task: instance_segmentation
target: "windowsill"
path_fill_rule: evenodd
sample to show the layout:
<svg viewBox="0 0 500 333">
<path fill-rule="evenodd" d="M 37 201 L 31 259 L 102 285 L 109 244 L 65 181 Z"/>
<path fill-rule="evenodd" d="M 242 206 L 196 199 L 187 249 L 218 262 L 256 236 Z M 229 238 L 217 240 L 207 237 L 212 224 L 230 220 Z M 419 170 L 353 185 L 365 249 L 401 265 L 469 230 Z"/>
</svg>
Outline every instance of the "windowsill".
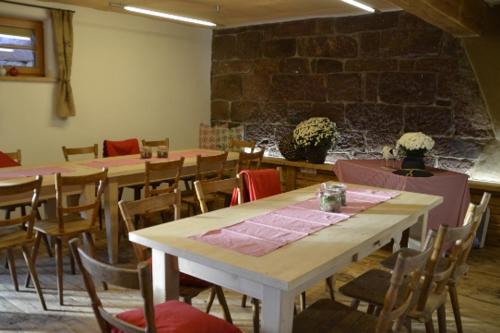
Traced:
<svg viewBox="0 0 500 333">
<path fill-rule="evenodd" d="M 0 76 L 0 81 L 10 81 L 31 82 L 45 82 L 49 83 L 53 82 L 57 82 L 57 78 L 52 77 L 48 77 L 28 76 Z"/>
</svg>

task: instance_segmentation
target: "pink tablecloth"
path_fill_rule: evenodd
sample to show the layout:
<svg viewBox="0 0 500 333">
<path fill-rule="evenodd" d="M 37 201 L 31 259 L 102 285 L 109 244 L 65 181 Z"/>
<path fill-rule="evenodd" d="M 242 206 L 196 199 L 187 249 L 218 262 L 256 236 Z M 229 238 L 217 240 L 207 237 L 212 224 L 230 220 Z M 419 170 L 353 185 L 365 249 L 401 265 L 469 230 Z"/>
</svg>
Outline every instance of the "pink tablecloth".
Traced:
<svg viewBox="0 0 500 333">
<path fill-rule="evenodd" d="M 341 182 L 367 185 L 391 189 L 443 196 L 444 202 L 430 212 L 428 226 L 433 229 L 437 229 L 440 224 L 445 224 L 451 226 L 461 226 L 470 201 L 470 196 L 468 182 L 468 175 L 439 169 L 428 169 L 435 175 L 431 177 L 407 177 L 393 174 L 392 171 L 384 167 L 385 162 L 381 160 L 338 160 L 335 165 L 335 172 L 338 178 Z"/>
<path fill-rule="evenodd" d="M 57 173 L 68 173 L 74 171 L 68 168 L 55 166 L 47 166 L 47 167 L 19 168 L 12 168 L 2 171 L 0 168 L 0 180 L 10 179 L 24 177 L 31 177 L 39 175 L 51 175 Z"/>
<path fill-rule="evenodd" d="M 400 193 L 393 191 L 378 191 L 362 189 L 347 189 L 347 206 L 342 208 L 340 213 L 332 213 L 319 211 L 319 198 L 312 198 L 269 213 L 246 220 L 224 228 L 213 230 L 200 235 L 192 236 L 189 238 L 236 251 L 246 255 L 261 256 L 271 252 L 283 246 L 298 240 L 320 230 L 343 221 L 356 214 L 396 196 Z"/>
</svg>

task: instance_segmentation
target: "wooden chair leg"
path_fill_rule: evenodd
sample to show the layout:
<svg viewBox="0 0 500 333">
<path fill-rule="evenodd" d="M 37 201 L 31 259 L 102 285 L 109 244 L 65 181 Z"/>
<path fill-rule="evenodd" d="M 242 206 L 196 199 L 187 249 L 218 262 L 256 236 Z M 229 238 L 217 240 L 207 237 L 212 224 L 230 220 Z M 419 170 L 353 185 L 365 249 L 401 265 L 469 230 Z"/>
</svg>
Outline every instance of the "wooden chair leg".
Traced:
<svg viewBox="0 0 500 333">
<path fill-rule="evenodd" d="M 242 295 L 241 306 L 241 307 L 245 308 L 246 306 L 247 299 L 247 295 Z"/>
<path fill-rule="evenodd" d="M 426 333 L 434 333 L 434 327 L 432 317 L 426 322 L 425 323 Z"/>
<path fill-rule="evenodd" d="M 9 248 L 8 250 L 7 248 L 7 257 L 10 274 L 12 282 L 16 291 L 19 291 L 19 287 L 17 277 L 16 267 L 14 253 L 13 255 L 13 250 Z"/>
<path fill-rule="evenodd" d="M 56 238 L 56 245 L 55 249 L 56 255 L 56 266 L 57 284 L 59 303 L 61 305 L 63 305 L 63 253 L 62 249 L 63 243 L 61 239 L 60 238 Z"/>
<path fill-rule="evenodd" d="M 450 283 L 448 286 L 450 298 L 454 315 L 456 326 L 457 333 L 463 333 L 462 321 L 461 316 L 460 309 L 457 292 L 455 283 Z"/>
<path fill-rule="evenodd" d="M 437 311 L 438 319 L 438 325 L 439 333 L 446 333 L 447 330 L 446 325 L 446 315 L 445 304 L 444 304 L 440 306 Z"/>
<path fill-rule="evenodd" d="M 31 251 L 31 256 L 30 260 L 35 268 L 36 265 L 36 262 L 40 245 L 41 240 L 43 235 L 41 233 L 37 233 L 36 235 L 34 244 Z M 25 287 L 28 288 L 30 283 L 31 277 L 31 276 L 29 273 L 26 277 L 25 283 Z"/>
<path fill-rule="evenodd" d="M 215 286 L 212 286 L 210 289 L 210 294 L 208 300 L 206 309 L 206 313 L 209 313 L 213 304 L 214 300 L 216 295 Z"/>
<path fill-rule="evenodd" d="M 226 299 L 222 289 L 220 286 L 215 286 L 215 288 L 214 288 L 216 293 L 217 299 L 223 310 L 225 320 L 229 322 L 230 323 L 232 323 L 232 319 L 231 316 Z"/>
<path fill-rule="evenodd" d="M 252 298 L 251 303 L 252 301 L 253 311 L 253 329 L 255 333 L 259 333 L 260 331 L 260 302 L 258 299 Z"/>
<path fill-rule="evenodd" d="M 38 296 L 43 309 L 47 311 L 47 307 L 45 302 L 40 284 L 36 270 L 36 269 L 31 259 L 28 247 L 25 244 L 22 248 L 24 258 L 30 275 L 35 287 L 36 292 Z"/>
<path fill-rule="evenodd" d="M 331 277 L 326 278 L 326 285 L 329 295 L 331 299 L 331 300 L 335 300 L 334 289 L 335 280 L 335 276 L 331 276 Z"/>
<path fill-rule="evenodd" d="M 72 255 L 68 256 L 70 257 L 70 271 L 72 275 L 76 275 L 75 263 L 74 259 Z"/>
<path fill-rule="evenodd" d="M 357 309 L 358 309 L 360 302 L 361 301 L 357 299 L 353 299 L 351 302 L 351 307 L 356 310 Z"/>
<path fill-rule="evenodd" d="M 301 311 L 304 311 L 305 310 L 307 305 L 306 304 L 306 293 L 305 291 L 300 294 L 300 307 Z"/>
</svg>

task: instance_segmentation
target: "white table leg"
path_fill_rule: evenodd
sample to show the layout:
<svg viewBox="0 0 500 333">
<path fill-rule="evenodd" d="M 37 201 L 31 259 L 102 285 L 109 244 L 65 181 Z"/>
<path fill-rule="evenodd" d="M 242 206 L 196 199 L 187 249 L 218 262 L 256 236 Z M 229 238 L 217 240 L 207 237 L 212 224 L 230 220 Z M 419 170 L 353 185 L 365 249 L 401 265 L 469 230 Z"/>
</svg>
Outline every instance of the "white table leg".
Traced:
<svg viewBox="0 0 500 333">
<path fill-rule="evenodd" d="M 266 333 L 289 333 L 292 331 L 293 323 L 293 318 L 294 296 L 291 292 L 287 292 L 277 289 L 265 286 L 264 287 L 262 306 L 262 317 L 261 332 Z"/>
<path fill-rule="evenodd" d="M 400 233 L 393 236 L 393 253 L 394 253 L 400 250 L 401 246 L 401 242 L 403 234 L 401 233 Z"/>
<path fill-rule="evenodd" d="M 425 245 L 426 235 L 427 237 L 428 221 L 428 212 L 425 213 L 419 217 L 419 222 L 421 222 L 421 227 L 422 227 L 421 231 L 420 242 L 420 246 L 421 250 L 423 250 Z"/>
<path fill-rule="evenodd" d="M 163 252 L 158 250 L 152 249 L 153 289 L 154 303 L 157 304 L 165 302 L 165 300 L 179 300 L 179 270 L 177 257 L 166 254 Z"/>
<path fill-rule="evenodd" d="M 106 233 L 108 252 L 108 256 L 110 264 L 116 264 L 118 261 L 118 241 L 119 231 L 118 208 L 118 183 L 109 181 L 107 185 L 104 192 L 104 207 L 105 213 Z"/>
</svg>

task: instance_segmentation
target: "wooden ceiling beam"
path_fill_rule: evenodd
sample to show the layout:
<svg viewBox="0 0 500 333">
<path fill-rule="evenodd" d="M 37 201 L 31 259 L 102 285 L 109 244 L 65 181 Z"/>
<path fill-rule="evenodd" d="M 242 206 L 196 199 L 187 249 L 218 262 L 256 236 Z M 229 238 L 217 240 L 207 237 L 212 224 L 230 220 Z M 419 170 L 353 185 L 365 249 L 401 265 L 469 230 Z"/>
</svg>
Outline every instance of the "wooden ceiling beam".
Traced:
<svg viewBox="0 0 500 333">
<path fill-rule="evenodd" d="M 489 9 L 488 5 L 482 0 L 388 0 L 392 3 L 400 7 L 406 11 L 452 34 L 457 37 L 475 37 L 480 36 L 482 29 L 482 24 L 484 16 Z"/>
</svg>

